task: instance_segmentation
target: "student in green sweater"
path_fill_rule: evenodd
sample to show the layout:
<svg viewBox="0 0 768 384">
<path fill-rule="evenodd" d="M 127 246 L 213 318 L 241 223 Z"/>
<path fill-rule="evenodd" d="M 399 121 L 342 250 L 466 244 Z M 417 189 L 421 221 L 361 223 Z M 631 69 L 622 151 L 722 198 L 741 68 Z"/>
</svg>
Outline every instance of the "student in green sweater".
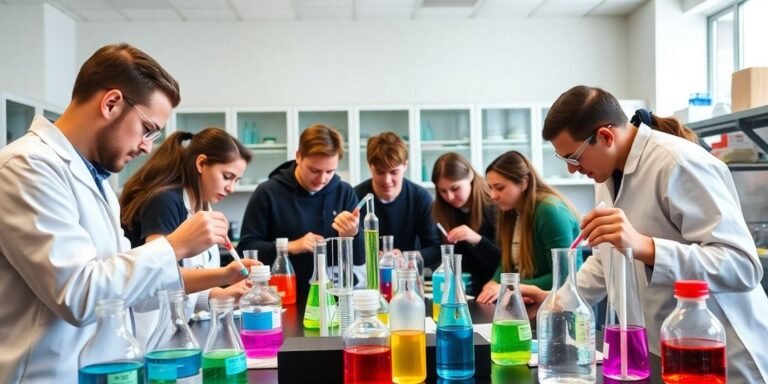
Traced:
<svg viewBox="0 0 768 384">
<path fill-rule="evenodd" d="M 502 251 L 501 263 L 492 280 L 485 284 L 476 301 L 482 303 L 490 303 L 495 301 L 499 293 L 499 278 L 501 272 L 518 272 L 521 276 L 521 284 L 534 285 L 546 290 L 552 289 L 552 267 L 551 248 L 567 248 L 579 234 L 579 224 L 575 210 L 567 199 L 545 183 L 524 155 L 516 151 L 508 151 L 497 158 L 486 168 L 486 178 L 491 191 L 491 198 L 500 210 L 497 220 L 497 239 Z"/>
</svg>

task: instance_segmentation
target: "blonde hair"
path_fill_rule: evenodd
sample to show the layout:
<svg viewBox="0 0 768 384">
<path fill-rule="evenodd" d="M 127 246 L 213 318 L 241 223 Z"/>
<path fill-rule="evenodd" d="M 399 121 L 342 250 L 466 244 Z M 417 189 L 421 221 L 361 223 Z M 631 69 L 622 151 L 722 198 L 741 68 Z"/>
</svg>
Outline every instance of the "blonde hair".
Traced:
<svg viewBox="0 0 768 384">
<path fill-rule="evenodd" d="M 396 134 L 392 132 L 385 132 L 378 135 L 370 137 L 367 142 L 367 160 L 369 164 L 374 167 L 388 170 L 406 163 L 408 159 L 408 148 L 402 139 Z"/>
<path fill-rule="evenodd" d="M 518 151 L 509 151 L 496 158 L 486 169 L 486 175 L 492 171 L 518 185 L 527 182 L 527 187 L 522 193 L 521 198 L 523 202 L 519 211 L 512 210 L 499 212 L 497 219 L 497 239 L 502 251 L 502 264 L 503 272 L 514 272 L 512 253 L 512 247 L 515 225 L 520 225 L 519 269 L 521 278 L 531 278 L 535 275 L 533 233 L 536 204 L 549 197 L 553 197 L 562 201 L 575 216 L 576 210 L 567 199 L 545 183 L 535 170 L 528 159 Z"/>
<path fill-rule="evenodd" d="M 307 157 L 319 155 L 322 156 L 333 156 L 338 155 L 341 160 L 343 157 L 343 139 L 339 132 L 335 129 L 321 124 L 316 124 L 307 128 L 301 133 L 299 141 L 298 152 L 302 157 Z"/>
</svg>

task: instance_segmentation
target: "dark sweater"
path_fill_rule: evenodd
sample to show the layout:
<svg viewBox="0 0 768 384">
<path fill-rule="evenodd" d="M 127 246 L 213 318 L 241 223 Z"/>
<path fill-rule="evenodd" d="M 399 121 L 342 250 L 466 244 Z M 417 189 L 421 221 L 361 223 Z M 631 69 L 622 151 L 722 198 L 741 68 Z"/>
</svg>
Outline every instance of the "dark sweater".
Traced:
<svg viewBox="0 0 768 384">
<path fill-rule="evenodd" d="M 147 236 L 154 234 L 168 235 L 177 229 L 180 224 L 186 220 L 188 216 L 188 212 L 185 206 L 181 188 L 172 188 L 159 193 L 155 197 L 148 201 L 134 221 L 132 230 L 124 227 L 125 235 L 130 241 L 132 248 L 138 247 L 144 244 Z"/>
<path fill-rule="evenodd" d="M 299 185 L 294 175 L 296 161 L 287 161 L 270 173 L 268 180 L 258 186 L 249 200 L 243 219 L 238 251 L 254 249 L 259 251 L 259 260 L 270 266 L 276 258 L 275 238 L 285 237 L 292 241 L 300 238 L 309 232 L 325 237 L 334 237 L 339 235 L 331 226 L 336 215 L 343 211 L 352 211 L 357 203 L 358 199 L 353 188 L 334 174 L 332 180 L 321 191 L 311 194 Z M 296 272 L 297 294 L 305 297 L 309 290 L 309 283 L 314 267 L 312 251 L 288 256 Z M 354 264 L 359 265 L 364 264 L 364 256 L 357 251 L 354 256 Z"/>
<path fill-rule="evenodd" d="M 482 289 L 483 285 L 492 278 L 500 263 L 501 252 L 500 248 L 496 245 L 496 209 L 495 205 L 488 205 L 483 212 L 483 221 L 477 233 L 481 235 L 481 241 L 476 245 L 472 245 L 465 241 L 458 242 L 454 248 L 454 253 L 462 254 L 462 272 L 469 272 L 472 276 L 472 287 L 469 294 L 478 294 Z M 470 216 L 468 212 L 464 212 L 459 209 L 454 209 L 453 213 L 457 223 L 469 225 Z M 449 231 L 453 228 L 445 228 Z"/>
<path fill-rule="evenodd" d="M 374 207 L 374 212 L 379 220 L 380 236 L 394 235 L 394 248 L 404 251 L 418 250 L 424 259 L 425 266 L 435 269 L 440 263 L 440 240 L 436 225 L 431 215 L 432 197 L 426 189 L 404 178 L 402 188 L 399 195 L 390 203 L 381 203 L 377 198 Z M 367 193 L 373 193 L 372 181 L 370 179 L 354 187 L 358 197 L 361 200 Z M 361 229 L 367 209 L 363 207 L 361 211 Z"/>
</svg>

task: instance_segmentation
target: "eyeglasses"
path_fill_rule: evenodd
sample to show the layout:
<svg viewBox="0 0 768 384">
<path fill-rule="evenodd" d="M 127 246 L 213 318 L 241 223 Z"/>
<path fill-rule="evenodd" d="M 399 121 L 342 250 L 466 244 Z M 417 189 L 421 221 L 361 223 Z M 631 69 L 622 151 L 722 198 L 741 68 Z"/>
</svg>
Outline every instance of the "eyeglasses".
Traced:
<svg viewBox="0 0 768 384">
<path fill-rule="evenodd" d="M 596 128 L 595 130 L 577 149 L 574 153 L 567 157 L 564 157 L 559 154 L 555 152 L 555 156 L 559 159 L 574 167 L 580 167 L 581 165 L 579 160 L 585 150 L 595 137 L 598 129 L 605 127 L 610 128 L 613 126 L 611 125 L 607 125 Z"/>
<path fill-rule="evenodd" d="M 139 109 L 136 104 L 127 97 L 124 96 L 125 101 L 134 108 L 137 112 L 142 120 L 142 124 L 145 130 L 144 134 L 142 138 L 145 142 L 151 142 L 157 139 L 161 134 L 163 128 L 158 125 L 148 118 L 146 114 Z"/>
</svg>

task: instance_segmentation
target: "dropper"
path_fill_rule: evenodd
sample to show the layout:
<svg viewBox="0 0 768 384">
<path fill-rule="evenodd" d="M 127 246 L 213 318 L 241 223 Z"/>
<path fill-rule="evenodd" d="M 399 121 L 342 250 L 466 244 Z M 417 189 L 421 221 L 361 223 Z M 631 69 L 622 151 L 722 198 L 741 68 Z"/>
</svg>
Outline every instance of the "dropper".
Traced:
<svg viewBox="0 0 768 384">
<path fill-rule="evenodd" d="M 226 238 L 225 246 L 226 248 L 230 253 L 233 257 L 235 261 L 239 264 L 240 268 L 240 274 L 247 277 L 249 274 L 248 270 L 244 265 L 239 255 L 236 250 L 232 245 L 229 239 L 230 238 Z"/>
<path fill-rule="evenodd" d="M 585 232 L 583 230 L 572 243 L 569 248 L 570 251 L 573 251 L 583 240 L 585 236 Z M 596 207 L 595 209 L 603 208 L 606 207 L 606 203 L 602 200 Z"/>
<path fill-rule="evenodd" d="M 361 209 L 364 204 L 369 200 L 373 198 L 373 194 L 371 193 L 369 193 L 365 195 L 357 205 L 355 208 L 356 209 Z"/>
</svg>

